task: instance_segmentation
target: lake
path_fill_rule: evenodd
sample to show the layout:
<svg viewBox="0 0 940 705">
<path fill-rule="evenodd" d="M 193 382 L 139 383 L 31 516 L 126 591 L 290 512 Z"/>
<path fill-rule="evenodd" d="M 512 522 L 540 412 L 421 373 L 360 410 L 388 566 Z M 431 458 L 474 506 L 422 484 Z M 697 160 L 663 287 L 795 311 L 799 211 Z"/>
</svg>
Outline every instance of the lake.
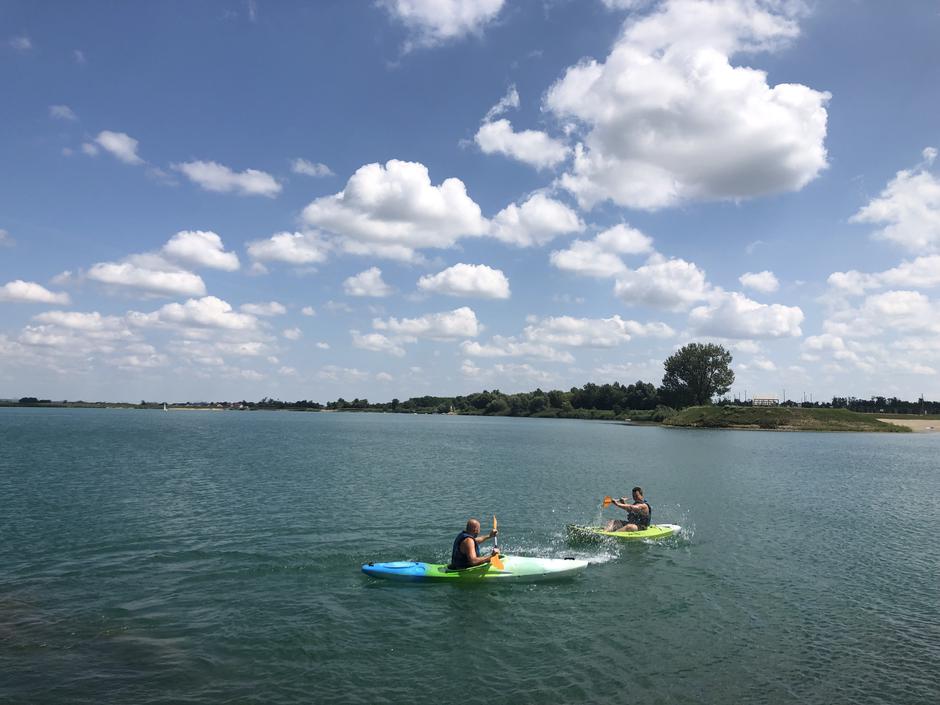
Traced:
<svg viewBox="0 0 940 705">
<path fill-rule="evenodd" d="M 37 409 L 0 409 L 0 703 L 645 703 L 938 703 L 940 692 L 940 434 L 829 434 L 682 430 L 584 421 L 378 414 Z M 471 515 L 488 525 L 495 512 L 504 554 L 588 557 L 589 569 L 575 580 L 531 585 L 406 585 L 369 579 L 359 571 L 365 561 L 409 559 L 447 562 L 452 540 Z M 682 536 L 655 544 L 569 544 L 563 526 L 619 516 L 599 505 L 604 494 L 627 495 L 634 484 L 644 487 L 656 521 L 682 524 Z"/>
</svg>

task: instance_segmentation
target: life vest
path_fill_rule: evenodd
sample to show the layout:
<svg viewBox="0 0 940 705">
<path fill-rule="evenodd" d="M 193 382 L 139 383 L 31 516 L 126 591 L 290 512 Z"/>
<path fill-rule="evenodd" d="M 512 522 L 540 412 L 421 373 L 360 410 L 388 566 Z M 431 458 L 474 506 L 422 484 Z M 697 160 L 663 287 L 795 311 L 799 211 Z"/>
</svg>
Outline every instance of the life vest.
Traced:
<svg viewBox="0 0 940 705">
<path fill-rule="evenodd" d="M 471 567 L 469 561 L 469 557 L 460 550 L 462 542 L 467 538 L 475 541 L 475 536 L 463 530 L 454 540 L 450 565 L 448 567 L 452 569 L 461 569 Z"/>
<path fill-rule="evenodd" d="M 644 499 L 637 504 L 646 504 L 649 513 L 645 515 L 639 512 L 633 511 L 628 511 L 628 523 L 636 524 L 640 528 L 646 528 L 651 524 L 652 514 L 652 509 L 648 502 Z"/>
</svg>

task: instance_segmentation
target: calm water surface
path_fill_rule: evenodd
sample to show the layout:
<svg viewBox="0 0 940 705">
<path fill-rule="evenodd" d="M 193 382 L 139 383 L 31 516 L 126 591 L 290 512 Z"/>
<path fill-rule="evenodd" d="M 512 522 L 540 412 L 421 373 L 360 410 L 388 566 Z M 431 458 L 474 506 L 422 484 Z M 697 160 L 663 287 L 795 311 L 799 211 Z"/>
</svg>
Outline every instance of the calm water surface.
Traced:
<svg viewBox="0 0 940 705">
<path fill-rule="evenodd" d="M 940 693 L 940 435 L 901 435 L 683 431 L 593 422 L 402 415 L 0 409 L 0 703 L 645 703 L 938 703 Z M 366 560 L 446 560 L 452 539 L 469 516 L 488 517 L 498 514 L 504 553 L 587 557 L 593 563 L 578 580 L 538 585 L 408 586 L 367 579 L 358 569 Z M 606 493 L 628 494 L 634 483 L 646 488 L 656 519 L 687 527 L 676 541 L 635 545 L 569 545 L 563 525 L 600 520 L 599 500 Z"/>
</svg>

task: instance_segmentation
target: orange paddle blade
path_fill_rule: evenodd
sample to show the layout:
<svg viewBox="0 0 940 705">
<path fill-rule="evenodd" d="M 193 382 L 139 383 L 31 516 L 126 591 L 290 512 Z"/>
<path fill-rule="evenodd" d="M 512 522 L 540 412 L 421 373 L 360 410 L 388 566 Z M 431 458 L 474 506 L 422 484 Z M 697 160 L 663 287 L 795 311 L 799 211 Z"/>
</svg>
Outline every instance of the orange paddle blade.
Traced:
<svg viewBox="0 0 940 705">
<path fill-rule="evenodd" d="M 612 500 L 611 496 L 605 496 L 603 499 L 603 508 L 607 508 L 612 502 Z"/>
<path fill-rule="evenodd" d="M 493 555 L 490 562 L 492 566 L 499 570 L 504 570 L 505 568 L 501 558 L 497 555 Z M 493 515 L 493 524 L 492 524 L 494 533 L 497 529 L 497 519 L 495 515 Z M 498 550 L 498 535 L 494 539 L 494 545 Z"/>
</svg>

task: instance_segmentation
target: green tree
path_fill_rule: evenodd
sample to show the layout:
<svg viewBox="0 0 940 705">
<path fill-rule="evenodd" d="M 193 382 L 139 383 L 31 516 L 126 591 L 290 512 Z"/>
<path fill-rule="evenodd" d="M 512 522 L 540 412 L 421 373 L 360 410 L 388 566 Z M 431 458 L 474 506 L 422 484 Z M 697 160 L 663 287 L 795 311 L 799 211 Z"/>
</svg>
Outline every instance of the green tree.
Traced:
<svg viewBox="0 0 940 705">
<path fill-rule="evenodd" d="M 705 405 L 710 404 L 713 397 L 726 393 L 730 388 L 734 380 L 734 374 L 731 368 L 732 356 L 722 345 L 690 343 L 679 350 L 664 362 L 665 373 L 662 383 L 662 390 L 673 406 Z"/>
</svg>

